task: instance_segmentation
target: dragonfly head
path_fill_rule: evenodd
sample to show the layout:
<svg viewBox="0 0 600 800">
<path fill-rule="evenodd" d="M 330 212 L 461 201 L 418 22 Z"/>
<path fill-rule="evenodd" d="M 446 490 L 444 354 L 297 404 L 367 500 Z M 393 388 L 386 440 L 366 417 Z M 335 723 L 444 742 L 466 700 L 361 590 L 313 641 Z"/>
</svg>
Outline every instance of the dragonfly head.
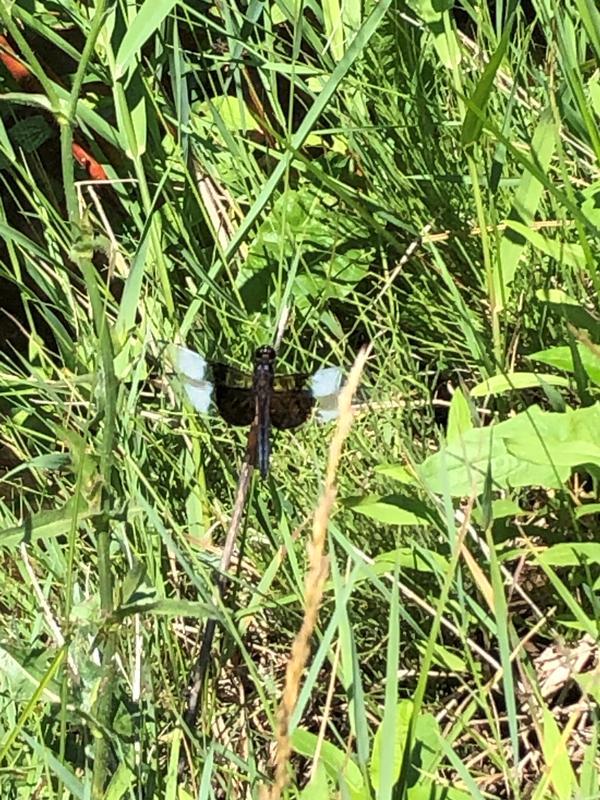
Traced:
<svg viewBox="0 0 600 800">
<path fill-rule="evenodd" d="M 264 364 L 268 365 L 272 365 L 275 360 L 276 356 L 276 351 L 271 346 L 267 345 L 263 345 L 255 351 L 254 359 L 255 365 Z"/>
</svg>

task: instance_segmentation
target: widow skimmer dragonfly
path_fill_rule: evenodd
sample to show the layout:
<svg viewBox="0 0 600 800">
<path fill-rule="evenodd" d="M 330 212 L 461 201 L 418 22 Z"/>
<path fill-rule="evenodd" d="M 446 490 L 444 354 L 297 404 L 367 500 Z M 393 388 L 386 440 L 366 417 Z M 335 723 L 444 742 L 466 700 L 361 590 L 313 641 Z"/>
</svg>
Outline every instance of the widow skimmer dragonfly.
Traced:
<svg viewBox="0 0 600 800">
<path fill-rule="evenodd" d="M 254 356 L 254 370 L 252 374 L 243 372 L 223 363 L 207 361 L 202 355 L 184 347 L 171 345 L 170 357 L 191 404 L 199 413 L 210 413 L 213 402 L 224 420 L 233 425 L 255 426 L 257 439 L 256 458 L 261 475 L 264 479 L 268 472 L 270 452 L 270 428 L 293 429 L 303 424 L 317 405 L 317 418 L 323 423 L 337 417 L 337 398 L 341 387 L 343 375 L 339 367 L 322 367 L 312 376 L 306 373 L 287 375 L 275 375 L 276 350 L 268 345 L 257 349 Z"/>
</svg>

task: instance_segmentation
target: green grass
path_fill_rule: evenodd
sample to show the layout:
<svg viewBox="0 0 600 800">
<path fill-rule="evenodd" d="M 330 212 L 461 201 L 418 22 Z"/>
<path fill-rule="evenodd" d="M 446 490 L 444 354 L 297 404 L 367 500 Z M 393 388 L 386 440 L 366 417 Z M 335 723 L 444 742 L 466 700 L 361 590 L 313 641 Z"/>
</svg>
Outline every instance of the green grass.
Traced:
<svg viewBox="0 0 600 800">
<path fill-rule="evenodd" d="M 476 3 L 360 3 L 211 5 L 165 2 L 84 4 L 76 1 L 2 6 L 0 24 L 38 84 L 25 86 L 0 65 L 0 464 L 0 604 L 0 787 L 5 797 L 256 798 L 273 777 L 277 711 L 292 642 L 302 622 L 312 514 L 321 492 L 332 429 L 309 424 L 294 434 L 275 435 L 270 478 L 254 481 L 225 596 L 216 600 L 212 581 L 233 506 L 246 432 L 196 415 L 177 392 L 164 351 L 173 340 L 246 368 L 255 346 L 272 341 L 283 309 L 291 309 L 278 361 L 281 372 L 312 369 L 323 360 L 349 368 L 362 343 L 374 343 L 338 477 L 338 502 L 329 527 L 330 574 L 292 727 L 289 798 L 591 798 L 600 796 L 597 714 L 600 416 L 600 332 L 598 263 L 600 123 L 600 14 L 591 0 Z M 179 787 L 177 777 L 188 680 L 207 616 L 217 617 L 217 633 L 188 773 Z M 112 182 L 91 187 L 71 155 L 73 137 L 102 164 Z M 591 651 L 569 678 L 559 676 L 560 658 Z"/>
</svg>

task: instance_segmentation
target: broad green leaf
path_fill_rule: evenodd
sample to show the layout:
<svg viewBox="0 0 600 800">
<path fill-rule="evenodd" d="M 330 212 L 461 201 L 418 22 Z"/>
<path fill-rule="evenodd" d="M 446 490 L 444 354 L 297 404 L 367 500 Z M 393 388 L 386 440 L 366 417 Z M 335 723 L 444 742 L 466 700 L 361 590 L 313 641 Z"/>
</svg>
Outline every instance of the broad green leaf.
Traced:
<svg viewBox="0 0 600 800">
<path fill-rule="evenodd" d="M 7 104 L 24 105 L 35 107 L 39 107 L 48 112 L 53 112 L 47 96 L 42 94 L 33 93 L 7 92 L 0 94 L 0 101 L 1 101 Z"/>
<path fill-rule="evenodd" d="M 137 780 L 136 774 L 125 761 L 120 761 L 117 766 L 103 795 L 103 800 L 119 800 L 127 796 L 131 796 L 134 790 L 133 788 Z"/>
<path fill-rule="evenodd" d="M 26 152 L 31 153 L 40 147 L 53 136 L 53 132 L 45 117 L 38 115 L 34 115 L 18 121 L 10 127 L 10 138 L 15 145 Z"/>
<path fill-rule="evenodd" d="M 535 434 L 525 437 L 514 439 L 509 438 L 505 440 L 508 452 L 520 458 L 536 464 L 553 464 L 557 466 L 572 467 L 581 464 L 600 464 L 600 443 L 574 439 L 566 441 L 561 438 L 549 438 L 541 441 Z"/>
<path fill-rule="evenodd" d="M 447 438 L 449 442 L 457 440 L 465 433 L 474 427 L 470 404 L 469 403 L 461 387 L 453 394 L 450 406 L 447 430 Z"/>
<path fill-rule="evenodd" d="M 515 501 L 508 498 L 492 500 L 491 509 L 491 519 L 493 520 L 522 515 L 528 513 L 523 511 Z M 483 519 L 481 509 L 475 507 L 472 513 L 474 520 L 481 524 Z"/>
<path fill-rule="evenodd" d="M 440 494 L 447 492 L 452 496 L 479 495 L 483 490 L 488 467 L 491 473 L 492 489 L 508 489 L 536 485 L 557 489 L 569 476 L 571 469 L 591 461 L 596 464 L 600 440 L 600 402 L 592 406 L 562 413 L 542 411 L 537 405 L 496 425 L 471 430 L 458 442 L 451 443 L 439 452 L 429 457 L 417 470 L 421 479 L 430 491 Z"/>
<path fill-rule="evenodd" d="M 581 205 L 581 210 L 592 228 L 600 228 L 600 181 L 596 181 L 587 186 L 582 189 L 582 195 L 584 199 Z"/>
<path fill-rule="evenodd" d="M 91 509 L 85 499 L 80 497 L 78 503 L 76 497 L 68 501 L 62 508 L 40 512 L 26 519 L 19 525 L 0 531 L 0 548 L 18 545 L 22 542 L 33 542 L 40 539 L 47 539 L 67 534 L 71 529 L 73 522 L 73 515 L 76 514 L 76 526 L 78 527 L 84 522 L 93 518 L 98 511 Z"/>
<path fill-rule="evenodd" d="M 414 570 L 433 574 L 437 570 L 438 574 L 443 574 L 448 568 L 447 558 L 433 551 L 411 546 L 382 553 L 375 557 L 373 564 L 371 568 L 379 575 L 394 569 L 397 564 L 400 570 Z"/>
<path fill-rule="evenodd" d="M 550 289 L 544 289 L 536 290 L 535 295 L 537 298 L 547 303 L 557 305 L 567 305 L 580 307 L 579 302 L 564 291 L 560 289 L 548 288 Z"/>
<path fill-rule="evenodd" d="M 526 246 L 527 240 L 509 228 L 503 234 L 500 245 L 499 262 L 494 273 L 494 293 L 497 311 L 502 311 L 510 296 L 510 288 Z M 544 189 L 543 185 L 530 172 L 525 171 L 521 178 L 507 220 L 519 222 L 526 226 L 530 225 L 535 218 Z M 556 146 L 556 132 L 552 111 L 548 108 L 542 112 L 531 145 L 531 155 L 541 170 L 547 171 Z"/>
<path fill-rule="evenodd" d="M 413 471 L 401 465 L 393 465 L 386 464 L 376 467 L 375 471 L 380 474 L 386 475 L 401 483 L 409 485 L 414 484 L 416 480 L 416 476 Z"/>
<path fill-rule="evenodd" d="M 48 657 L 51 652 L 47 649 L 34 659 L 32 653 L 25 654 L 0 644 L 0 666 L 5 692 L 7 688 L 11 698 L 18 701 L 30 699 L 32 690 L 38 689 L 48 668 Z M 49 703 L 60 703 L 60 683 L 51 679 L 44 687 L 39 699 Z"/>
<path fill-rule="evenodd" d="M 404 525 L 416 525 L 420 526 L 430 524 L 426 506 L 414 499 L 400 495 L 390 495 L 386 496 L 369 496 L 352 505 L 352 510 L 387 524 Z"/>
<path fill-rule="evenodd" d="M 600 503 L 589 503 L 575 508 L 575 515 L 577 519 L 592 514 L 600 514 Z"/>
<path fill-rule="evenodd" d="M 286 21 L 294 22 L 300 14 L 304 4 L 302 0 L 276 0 L 271 7 L 271 21 L 274 26 Z"/>
<path fill-rule="evenodd" d="M 326 741 L 321 743 L 320 756 L 320 761 L 326 769 L 328 775 L 338 784 L 341 776 L 352 794 L 353 798 L 362 797 L 364 786 L 364 780 L 359 768 L 346 751 L 338 748 L 330 742 Z M 292 746 L 295 751 L 310 758 L 314 757 L 319 739 L 316 735 L 301 728 L 296 728 L 292 735 Z"/>
<path fill-rule="evenodd" d="M 407 735 L 414 712 L 414 704 L 409 700 L 398 702 L 401 630 L 399 611 L 399 586 L 395 569 L 387 615 L 387 637 L 383 711 L 381 723 L 374 739 L 370 768 L 371 782 L 377 791 L 377 797 L 383 800 L 391 800 L 394 786 L 397 782 L 403 761 L 401 752 L 407 747 Z"/>
<path fill-rule="evenodd" d="M 439 725 L 434 716 L 424 712 L 416 721 L 414 731 L 413 750 L 416 760 L 412 767 L 421 770 L 425 773 L 432 769 L 438 757 Z M 409 700 L 402 700 L 396 705 L 395 716 L 393 750 L 393 762 L 391 766 L 392 779 L 396 782 L 399 776 L 406 743 L 406 739 L 413 712 L 413 703 Z M 378 729 L 374 740 L 370 771 L 371 780 L 376 789 L 380 788 L 380 781 L 382 769 L 381 759 L 384 748 L 382 738 L 384 734 L 384 727 L 382 723 Z"/>
<path fill-rule="evenodd" d="M 455 0 L 408 0 L 407 4 L 424 22 L 429 23 L 438 22 L 442 13 L 450 10 L 453 8 Z"/>
<path fill-rule="evenodd" d="M 538 388 L 546 384 L 568 388 L 570 385 L 570 381 L 562 377 L 546 373 L 513 372 L 501 375 L 497 375 L 490 378 L 475 386 L 471 391 L 471 397 L 480 397 L 497 394 L 508 391 L 525 389 L 530 388 Z"/>
<path fill-rule="evenodd" d="M 335 793 L 335 786 L 329 778 L 325 767 L 320 760 L 316 768 L 315 773 L 313 778 L 300 793 L 301 800 L 329 800 Z"/>
<path fill-rule="evenodd" d="M 533 353 L 528 358 L 563 370 L 570 373 L 574 373 L 575 369 L 571 348 L 567 346 L 557 346 Z M 579 341 L 576 345 L 582 365 L 591 381 L 596 385 L 600 385 L 600 359 L 594 352 Z"/>
<path fill-rule="evenodd" d="M 427 773 L 432 774 L 439 760 L 440 754 L 439 742 L 440 730 L 440 724 L 433 714 L 426 712 L 420 714 L 416 721 L 414 728 L 414 753 L 412 767 L 422 772 L 423 778 Z M 429 781 L 425 780 L 422 783 L 420 780 L 418 785 L 429 785 Z M 434 797 L 437 795 L 433 794 L 430 796 Z M 412 796 L 409 791 L 410 798 Z"/>
<path fill-rule="evenodd" d="M 538 558 L 541 564 L 554 567 L 579 566 L 596 564 L 600 564 L 600 543 L 590 542 L 562 542 L 551 546 L 539 555 Z"/>
<path fill-rule="evenodd" d="M 192 108 L 193 116 L 201 120 L 212 122 L 217 114 L 226 129 L 230 131 L 240 131 L 261 130 L 260 125 L 244 102 L 236 97 L 228 95 L 219 95 L 206 101 L 194 104 Z"/>
</svg>

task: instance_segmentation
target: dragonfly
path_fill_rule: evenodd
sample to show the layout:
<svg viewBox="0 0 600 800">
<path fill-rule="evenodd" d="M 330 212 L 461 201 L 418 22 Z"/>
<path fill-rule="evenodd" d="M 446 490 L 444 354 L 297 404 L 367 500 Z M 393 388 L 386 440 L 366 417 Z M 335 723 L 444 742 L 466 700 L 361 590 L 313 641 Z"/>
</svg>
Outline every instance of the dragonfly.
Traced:
<svg viewBox="0 0 600 800">
<path fill-rule="evenodd" d="M 259 347 L 254 354 L 253 373 L 238 370 L 227 364 L 208 361 L 200 354 L 183 346 L 171 345 L 170 359 L 192 406 L 200 413 L 210 414 L 215 408 L 225 421 L 234 426 L 251 426 L 251 432 L 256 434 L 256 454 L 254 458 L 263 479 L 268 475 L 271 447 L 271 426 L 283 430 L 297 429 L 310 417 L 314 408 L 318 420 L 325 423 L 337 417 L 337 400 L 343 381 L 343 371 L 337 367 L 321 367 L 312 375 L 305 373 L 286 375 L 275 374 L 276 350 L 268 345 Z"/>
</svg>

